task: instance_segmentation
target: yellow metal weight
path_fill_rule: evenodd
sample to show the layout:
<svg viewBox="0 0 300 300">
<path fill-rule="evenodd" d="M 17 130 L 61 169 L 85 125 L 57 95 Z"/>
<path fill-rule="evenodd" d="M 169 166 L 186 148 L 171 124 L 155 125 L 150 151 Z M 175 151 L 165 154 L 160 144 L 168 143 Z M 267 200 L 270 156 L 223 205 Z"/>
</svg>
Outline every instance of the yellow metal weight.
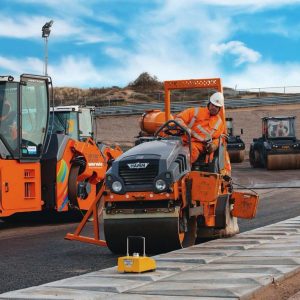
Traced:
<svg viewBox="0 0 300 300">
<path fill-rule="evenodd" d="M 118 257 L 118 272 L 125 273 L 140 273 L 150 271 L 152 271 L 156 269 L 156 263 L 154 259 L 146 256 L 145 251 L 145 237 L 127 237 L 127 255 L 122 257 Z M 129 255 L 129 240 L 133 238 L 139 238 L 143 240 L 143 256 L 140 256 L 139 253 L 133 253 L 133 256 Z"/>
</svg>

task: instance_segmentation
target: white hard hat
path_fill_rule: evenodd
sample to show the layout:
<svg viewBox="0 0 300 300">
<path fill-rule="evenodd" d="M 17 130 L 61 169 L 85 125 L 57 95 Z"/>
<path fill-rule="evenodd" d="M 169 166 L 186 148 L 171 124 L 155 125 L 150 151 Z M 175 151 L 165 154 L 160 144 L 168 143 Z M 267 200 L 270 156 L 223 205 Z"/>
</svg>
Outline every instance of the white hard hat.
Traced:
<svg viewBox="0 0 300 300">
<path fill-rule="evenodd" d="M 224 98 L 223 93 L 219 92 L 215 92 L 215 93 L 211 95 L 210 100 L 211 103 L 216 106 L 221 107 L 224 105 Z"/>
</svg>

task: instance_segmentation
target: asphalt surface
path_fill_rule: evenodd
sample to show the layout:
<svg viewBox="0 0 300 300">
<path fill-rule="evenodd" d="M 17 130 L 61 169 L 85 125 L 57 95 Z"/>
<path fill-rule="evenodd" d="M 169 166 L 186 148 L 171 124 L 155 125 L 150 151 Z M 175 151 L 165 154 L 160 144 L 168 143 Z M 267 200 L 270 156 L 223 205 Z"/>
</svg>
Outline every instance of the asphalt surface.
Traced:
<svg viewBox="0 0 300 300">
<path fill-rule="evenodd" d="M 0 280 L 0 293 L 41 284 L 98 270 L 116 265 L 117 256 L 113 255 L 108 249 L 86 244 L 64 240 L 66 232 L 72 232 L 76 225 L 71 220 L 66 221 L 56 220 L 43 222 L 39 220 L 35 222 L 31 215 L 29 221 L 18 223 L 0 223 L 0 265 L 1 269 Z M 241 232 L 256 228 L 300 215 L 299 193 L 300 189 L 299 170 L 279 171 L 270 171 L 255 169 L 251 169 L 247 161 L 242 164 L 233 164 L 233 178 L 235 182 L 241 185 L 250 187 L 259 185 L 257 191 L 261 196 L 257 217 L 253 220 L 241 220 L 240 225 Z M 270 184 L 281 188 L 269 189 Z M 288 184 L 293 182 L 293 189 Z"/>
</svg>

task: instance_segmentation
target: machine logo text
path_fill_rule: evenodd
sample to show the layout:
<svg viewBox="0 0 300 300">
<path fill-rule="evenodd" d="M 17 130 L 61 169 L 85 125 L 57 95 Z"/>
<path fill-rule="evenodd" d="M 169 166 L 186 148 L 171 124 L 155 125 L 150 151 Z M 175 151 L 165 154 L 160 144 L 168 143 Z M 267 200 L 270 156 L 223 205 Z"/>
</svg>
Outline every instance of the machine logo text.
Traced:
<svg viewBox="0 0 300 300">
<path fill-rule="evenodd" d="M 130 169 L 145 169 L 149 164 L 150 163 L 145 163 L 138 162 L 134 163 L 129 163 L 127 164 Z"/>
</svg>

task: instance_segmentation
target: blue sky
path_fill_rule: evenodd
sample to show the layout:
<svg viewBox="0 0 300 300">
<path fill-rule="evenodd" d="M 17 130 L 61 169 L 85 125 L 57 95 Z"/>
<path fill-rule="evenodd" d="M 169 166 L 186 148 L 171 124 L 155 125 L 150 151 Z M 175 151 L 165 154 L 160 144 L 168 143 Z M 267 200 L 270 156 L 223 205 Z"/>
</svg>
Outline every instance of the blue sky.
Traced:
<svg viewBox="0 0 300 300">
<path fill-rule="evenodd" d="M 90 87 L 125 86 L 143 72 L 147 72 L 161 80 L 221 77 L 225 86 L 241 88 L 249 88 L 273 86 L 300 86 L 300 0 L 165 0 L 42 0 L 1 0 L 0 17 L 0 74 L 10 74 L 15 76 L 22 73 L 44 74 L 44 41 L 41 36 L 41 27 L 49 20 L 54 20 L 48 46 L 49 52 L 48 74 L 52 77 L 55 86 Z"/>
</svg>

